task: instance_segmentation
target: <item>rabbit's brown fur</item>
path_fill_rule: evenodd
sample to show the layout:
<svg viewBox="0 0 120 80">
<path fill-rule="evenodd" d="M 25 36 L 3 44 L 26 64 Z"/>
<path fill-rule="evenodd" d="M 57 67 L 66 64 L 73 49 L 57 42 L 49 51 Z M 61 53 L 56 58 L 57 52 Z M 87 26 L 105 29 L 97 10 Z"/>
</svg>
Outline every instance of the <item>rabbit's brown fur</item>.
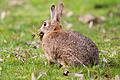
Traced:
<svg viewBox="0 0 120 80">
<path fill-rule="evenodd" d="M 98 49 L 93 41 L 88 38 L 77 32 L 71 31 L 66 31 L 62 30 L 60 23 L 60 19 L 62 12 L 63 8 L 63 4 L 59 4 L 56 9 L 54 5 L 52 5 L 51 10 L 51 16 L 52 14 L 51 18 L 53 19 L 45 21 L 40 30 L 40 33 L 42 33 L 41 38 L 42 42 L 42 46 L 44 50 L 44 51 L 49 63 L 56 63 L 62 65 L 62 66 L 71 65 L 77 66 L 81 64 L 86 64 L 84 65 L 91 64 L 98 64 L 99 58 L 99 56 Z M 58 11 L 59 9 L 59 13 Z"/>
</svg>

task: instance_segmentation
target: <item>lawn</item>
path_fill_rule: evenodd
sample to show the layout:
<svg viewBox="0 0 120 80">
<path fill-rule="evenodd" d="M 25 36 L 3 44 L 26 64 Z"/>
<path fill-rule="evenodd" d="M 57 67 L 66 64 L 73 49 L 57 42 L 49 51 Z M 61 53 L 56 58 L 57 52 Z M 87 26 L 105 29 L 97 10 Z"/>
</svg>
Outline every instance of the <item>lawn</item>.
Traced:
<svg viewBox="0 0 120 80">
<path fill-rule="evenodd" d="M 39 38 L 37 34 L 41 25 L 42 25 L 42 22 L 50 17 L 49 8 L 52 3 L 56 4 L 59 2 L 56 0 L 0 0 L 0 80 L 29 80 L 32 78 L 36 78 L 39 80 L 79 80 L 80 78 L 73 75 L 65 76 L 63 75 L 64 69 L 58 67 L 58 65 L 48 65 L 47 60 L 44 55 L 44 53 L 40 45 L 40 43 Z M 70 67 L 69 69 L 70 73 L 76 73 L 74 74 L 80 73 L 84 75 L 85 80 L 115 80 L 113 79 L 119 80 L 120 78 L 120 0 L 79 0 L 75 1 L 71 0 L 63 0 L 65 6 L 64 13 L 65 14 L 63 18 L 62 19 L 62 25 L 64 29 L 71 29 L 75 31 L 77 31 L 90 38 L 95 42 L 99 49 L 99 52 L 100 60 L 98 65 L 92 67 L 88 66 L 88 70 L 84 67 L 83 66 L 77 67 Z M 81 15 L 83 16 L 88 14 L 99 17 L 103 15 L 105 19 L 102 23 L 98 23 L 89 28 L 89 24 L 80 22 L 77 18 Z M 89 74 L 88 72 L 89 69 Z"/>
</svg>

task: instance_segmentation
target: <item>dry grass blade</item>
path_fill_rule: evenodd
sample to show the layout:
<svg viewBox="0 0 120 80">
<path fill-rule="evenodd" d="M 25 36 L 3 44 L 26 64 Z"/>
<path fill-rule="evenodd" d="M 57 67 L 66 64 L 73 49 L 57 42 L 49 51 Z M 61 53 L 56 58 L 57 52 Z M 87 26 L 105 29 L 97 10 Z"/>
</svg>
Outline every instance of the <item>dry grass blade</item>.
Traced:
<svg viewBox="0 0 120 80">
<path fill-rule="evenodd" d="M 35 73 L 32 73 L 31 78 L 31 80 L 37 80 L 34 74 Z"/>
<path fill-rule="evenodd" d="M 79 78 L 81 80 L 85 80 L 84 77 L 84 75 L 80 73 L 69 73 L 68 69 L 67 71 L 66 69 L 63 74 L 65 76 L 71 76 Z"/>
<path fill-rule="evenodd" d="M 2 13 L 1 11 L 0 18 L 2 21 L 6 16 L 6 12 L 4 10 Z"/>
<path fill-rule="evenodd" d="M 48 74 L 45 72 L 40 72 L 38 78 L 37 76 L 37 80 L 39 80 L 42 76 L 46 76 Z"/>
<path fill-rule="evenodd" d="M 39 80 L 42 76 L 46 76 L 47 74 L 48 73 L 42 71 L 38 73 L 38 72 L 33 73 L 35 72 L 33 72 L 31 75 L 31 80 Z"/>
<path fill-rule="evenodd" d="M 116 75 L 114 80 L 120 80 L 120 76 L 118 75 Z"/>
<path fill-rule="evenodd" d="M 69 75 L 73 75 L 71 76 L 77 77 L 81 80 L 85 80 L 84 77 L 84 75 L 79 73 L 72 73 Z"/>
<path fill-rule="evenodd" d="M 1 57 L 0 59 L 0 63 L 4 61 Z"/>
</svg>

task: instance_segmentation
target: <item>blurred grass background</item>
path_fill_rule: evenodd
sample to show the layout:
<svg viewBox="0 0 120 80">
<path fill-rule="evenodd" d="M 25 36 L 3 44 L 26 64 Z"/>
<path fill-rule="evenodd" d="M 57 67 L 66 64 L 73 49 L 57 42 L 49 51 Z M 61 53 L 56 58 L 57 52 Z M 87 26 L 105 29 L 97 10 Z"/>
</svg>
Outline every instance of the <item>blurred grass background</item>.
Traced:
<svg viewBox="0 0 120 80">
<path fill-rule="evenodd" d="M 42 22 L 50 17 L 49 8 L 52 3 L 56 4 L 60 1 L 54 0 L 0 0 L 0 80 L 29 80 L 31 79 L 33 72 L 36 78 L 37 77 L 41 74 L 46 73 L 46 74 L 41 76 L 38 80 L 78 80 L 80 79 L 73 76 L 64 77 L 62 74 L 64 70 L 63 69 L 59 69 L 57 65 L 51 66 L 47 64 L 47 61 L 41 48 L 37 48 L 38 44 L 36 43 L 39 39 L 38 37 L 32 38 L 34 37 L 32 36 L 37 34 L 39 29 L 42 24 Z M 68 17 L 64 15 L 63 19 L 62 20 L 62 24 L 64 29 L 68 29 L 68 28 L 79 32 L 90 38 L 95 42 L 98 47 L 100 51 L 100 62 L 99 66 L 89 67 L 90 72 L 90 76 L 88 78 L 87 74 L 87 70 L 83 67 L 75 68 L 71 67 L 69 72 L 79 72 L 81 71 L 83 75 L 84 73 L 85 80 L 95 79 L 100 80 L 109 79 L 107 80 L 115 79 L 116 75 L 120 75 L 120 22 L 120 0 L 79 0 L 75 1 L 71 0 L 63 0 L 65 6 L 65 10 L 64 10 L 66 15 L 70 13 L 72 14 L 72 15 Z M 105 23 L 94 25 L 91 29 L 87 23 L 85 24 L 79 21 L 78 18 L 81 14 L 83 16 L 87 14 L 89 14 L 100 17 L 101 16 L 103 16 L 107 19 L 103 22 Z M 68 25 L 70 24 L 73 25 L 69 28 Z M 67 24 L 64 23 L 67 22 Z"/>
</svg>

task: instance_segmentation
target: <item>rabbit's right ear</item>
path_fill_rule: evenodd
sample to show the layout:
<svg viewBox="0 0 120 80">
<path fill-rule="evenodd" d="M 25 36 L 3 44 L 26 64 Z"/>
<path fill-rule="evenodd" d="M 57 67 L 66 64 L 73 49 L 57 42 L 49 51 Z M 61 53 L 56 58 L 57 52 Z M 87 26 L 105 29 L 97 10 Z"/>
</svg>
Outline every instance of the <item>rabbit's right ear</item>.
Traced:
<svg viewBox="0 0 120 80">
<path fill-rule="evenodd" d="M 50 9 L 51 17 L 51 19 L 53 19 L 55 15 L 55 5 L 52 5 Z"/>
<path fill-rule="evenodd" d="M 60 22 L 60 21 L 63 11 L 64 6 L 63 3 L 59 3 L 57 7 L 55 9 L 55 15 L 53 20 Z"/>
<path fill-rule="evenodd" d="M 57 12 L 61 18 L 62 15 L 64 6 L 63 3 L 59 3 L 58 7 Z"/>
</svg>

